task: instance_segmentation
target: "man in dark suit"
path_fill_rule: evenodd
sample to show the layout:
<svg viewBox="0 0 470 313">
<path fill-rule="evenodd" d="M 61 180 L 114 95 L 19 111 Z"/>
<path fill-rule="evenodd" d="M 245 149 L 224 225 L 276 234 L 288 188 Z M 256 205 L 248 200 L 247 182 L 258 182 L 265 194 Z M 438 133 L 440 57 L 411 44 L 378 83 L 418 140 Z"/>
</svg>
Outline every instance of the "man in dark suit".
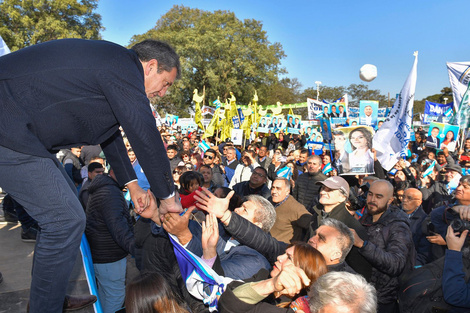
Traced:
<svg viewBox="0 0 470 313">
<path fill-rule="evenodd" d="M 437 149 L 439 149 L 440 145 L 440 139 L 438 138 L 437 137 L 439 133 L 439 128 L 437 127 L 433 127 L 433 128 L 431 131 L 431 135 L 427 137 L 426 142 L 426 146 L 429 147 Z"/>
<path fill-rule="evenodd" d="M 174 186 L 168 159 L 150 107 L 148 98 L 165 95 L 166 91 L 180 75 L 179 57 L 169 45 L 158 41 L 148 40 L 135 45 L 130 50 L 110 42 L 73 39 L 65 39 L 38 44 L 0 57 L 0 178 L 0 186 L 14 197 L 39 224 L 41 230 L 36 243 L 30 294 L 30 312 L 62 312 L 67 284 L 79 250 L 80 241 L 85 227 L 85 215 L 77 196 L 76 188 L 55 156 L 57 150 L 74 146 L 100 144 L 108 161 L 114 169 L 120 186 L 127 186 L 137 212 L 142 213 L 148 206 L 151 196 L 139 187 L 119 129 L 122 126 L 149 180 L 154 195 L 161 200 L 160 213 L 180 211 L 181 206 L 174 196 Z"/>
</svg>

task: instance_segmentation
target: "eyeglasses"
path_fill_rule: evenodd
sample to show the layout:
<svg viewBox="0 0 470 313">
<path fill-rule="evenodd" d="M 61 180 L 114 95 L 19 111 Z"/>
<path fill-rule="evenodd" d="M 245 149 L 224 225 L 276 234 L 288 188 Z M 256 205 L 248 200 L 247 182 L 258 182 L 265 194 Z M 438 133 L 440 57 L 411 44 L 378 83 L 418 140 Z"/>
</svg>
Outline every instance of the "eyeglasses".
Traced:
<svg viewBox="0 0 470 313">
<path fill-rule="evenodd" d="M 181 175 L 181 172 L 175 170 L 174 172 L 173 170 L 173 174 L 176 174 Z"/>
<path fill-rule="evenodd" d="M 262 178 L 266 177 L 266 176 L 260 173 L 254 171 L 253 173 L 252 171 L 252 175 L 255 175 Z"/>
<path fill-rule="evenodd" d="M 413 198 L 409 196 L 402 196 L 402 201 L 417 201 L 421 199 L 419 199 Z"/>
<path fill-rule="evenodd" d="M 204 158 L 207 158 L 211 160 L 215 158 L 214 157 L 209 155 L 204 155 Z"/>
</svg>

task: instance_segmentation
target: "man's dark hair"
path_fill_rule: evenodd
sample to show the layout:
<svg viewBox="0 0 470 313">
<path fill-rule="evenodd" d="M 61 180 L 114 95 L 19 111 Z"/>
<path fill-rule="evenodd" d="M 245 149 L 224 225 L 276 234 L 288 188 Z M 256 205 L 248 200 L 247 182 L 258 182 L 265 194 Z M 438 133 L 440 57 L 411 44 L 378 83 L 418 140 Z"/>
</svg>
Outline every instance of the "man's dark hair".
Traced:
<svg viewBox="0 0 470 313">
<path fill-rule="evenodd" d="M 102 164 L 101 164 L 97 162 L 91 162 L 88 166 L 88 172 L 91 173 L 95 170 L 98 169 L 103 169 L 103 168 Z"/>
<path fill-rule="evenodd" d="M 143 41 L 132 46 L 131 48 L 137 55 L 139 59 L 144 62 L 147 62 L 153 59 L 157 60 L 158 64 L 158 72 L 166 71 L 169 72 L 174 68 L 176 68 L 177 72 L 176 78 L 179 79 L 181 75 L 181 67 L 179 59 L 179 56 L 172 47 L 168 44 L 164 42 L 155 40 L 148 39 Z"/>
<path fill-rule="evenodd" d="M 203 164 L 199 167 L 198 171 L 200 172 L 202 168 L 206 168 L 212 171 L 212 169 L 209 165 Z"/>
<path fill-rule="evenodd" d="M 214 154 L 214 156 L 217 156 L 217 152 L 213 149 L 209 148 L 211 149 L 206 150 L 205 154 L 210 153 Z"/>
<path fill-rule="evenodd" d="M 260 166 L 257 167 L 252 171 L 257 170 L 262 170 L 263 171 L 265 176 L 267 176 L 268 172 L 267 171 L 264 167 Z"/>
<path fill-rule="evenodd" d="M 309 153 L 308 149 L 303 148 L 303 149 L 300 150 L 300 154 L 309 154 Z"/>
<path fill-rule="evenodd" d="M 167 147 L 167 151 L 170 150 L 178 151 L 178 149 L 177 145 L 172 144 L 174 145 L 170 145 Z"/>
</svg>

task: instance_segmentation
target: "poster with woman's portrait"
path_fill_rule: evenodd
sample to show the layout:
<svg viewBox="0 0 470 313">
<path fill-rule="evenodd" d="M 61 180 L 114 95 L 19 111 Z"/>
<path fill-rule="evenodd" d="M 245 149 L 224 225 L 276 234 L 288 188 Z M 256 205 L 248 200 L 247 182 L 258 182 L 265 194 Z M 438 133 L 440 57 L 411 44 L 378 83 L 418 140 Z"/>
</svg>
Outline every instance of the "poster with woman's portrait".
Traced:
<svg viewBox="0 0 470 313">
<path fill-rule="evenodd" d="M 374 174 L 374 157 L 372 151 L 372 140 L 374 133 L 373 127 L 363 126 L 356 126 L 354 127 L 349 127 L 337 128 L 332 132 L 334 147 L 334 164 L 338 171 L 338 175 Z"/>
<path fill-rule="evenodd" d="M 166 117 L 166 123 L 165 121 L 166 126 L 170 127 L 174 129 L 178 128 L 177 127 L 179 116 L 174 115 L 170 114 L 167 114 Z"/>
<path fill-rule="evenodd" d="M 454 152 L 456 148 L 456 144 L 458 140 L 459 126 L 442 123 L 435 122 L 431 122 L 430 125 L 426 142 L 426 146 L 429 147 L 439 149 L 447 148 L 450 152 Z"/>
</svg>

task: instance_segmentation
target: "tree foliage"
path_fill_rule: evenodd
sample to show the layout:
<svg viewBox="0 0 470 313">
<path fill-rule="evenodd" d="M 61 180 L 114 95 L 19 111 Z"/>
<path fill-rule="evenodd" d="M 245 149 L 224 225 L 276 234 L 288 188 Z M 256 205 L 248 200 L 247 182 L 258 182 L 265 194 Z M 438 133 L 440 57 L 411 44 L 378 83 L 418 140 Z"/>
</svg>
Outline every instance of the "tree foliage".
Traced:
<svg viewBox="0 0 470 313">
<path fill-rule="evenodd" d="M 285 55 L 280 43 L 270 43 L 261 22 L 253 19 L 239 20 L 234 13 L 227 11 L 217 11 L 211 12 L 176 5 L 158 20 L 154 28 L 141 35 L 137 35 L 132 38 L 131 44 L 139 42 L 145 39 L 158 39 L 170 43 L 180 55 L 182 66 L 182 79 L 176 83 L 168 96 L 158 102 L 159 106 L 168 110 L 170 103 L 175 104 L 171 108 L 173 112 L 182 112 L 190 105 L 194 89 L 198 89 L 200 95 L 204 85 L 206 94 L 205 102 L 212 101 L 220 97 L 221 102 L 230 97 L 230 92 L 234 93 L 239 104 L 248 104 L 252 99 L 255 89 L 258 90 L 259 104 L 266 104 L 267 93 L 270 88 L 262 88 L 277 83 L 279 74 L 284 73 L 284 69 L 280 65 L 280 61 Z"/>
<path fill-rule="evenodd" d="M 101 16 L 93 12 L 97 7 L 97 0 L 0 0 L 0 34 L 11 51 L 15 51 L 24 47 L 51 40 L 66 38 L 100 39 L 100 32 L 103 28 L 101 25 Z"/>
</svg>

